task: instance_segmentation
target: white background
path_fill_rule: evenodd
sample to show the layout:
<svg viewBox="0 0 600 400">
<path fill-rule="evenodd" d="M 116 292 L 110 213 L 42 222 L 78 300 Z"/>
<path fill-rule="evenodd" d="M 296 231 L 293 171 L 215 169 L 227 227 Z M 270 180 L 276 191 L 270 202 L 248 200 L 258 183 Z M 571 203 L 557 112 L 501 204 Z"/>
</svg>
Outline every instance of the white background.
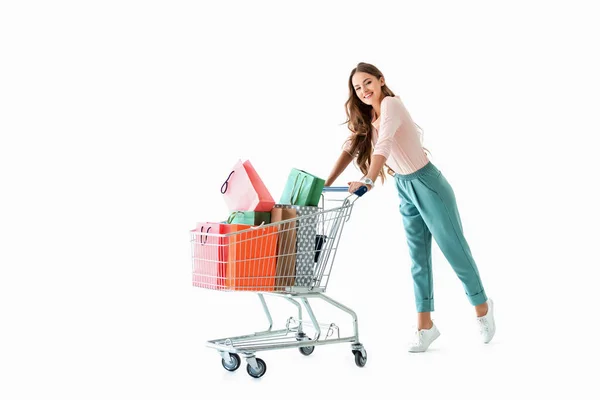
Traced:
<svg viewBox="0 0 600 400">
<path fill-rule="evenodd" d="M 114 398 L 201 399 L 236 395 L 251 399 L 297 398 L 315 395 L 350 399 L 368 396 L 476 398 L 598 396 L 592 374 L 598 359 L 597 283 L 599 214 L 597 144 L 600 79 L 597 51 L 600 28 L 591 1 L 503 1 L 284 2 L 118 1 L 3 2 L 0 8 L 0 398 Z M 466 234 L 487 291 L 496 302 L 497 336 L 489 346 L 479 344 L 473 312 L 455 275 L 435 244 L 433 248 L 436 308 L 434 319 L 443 334 L 426 354 L 408 354 L 404 347 L 416 322 L 407 248 L 392 180 L 360 199 L 346 228 L 327 294 L 358 312 L 362 339 L 370 356 L 364 370 L 355 367 L 349 345 L 318 347 L 310 358 L 291 350 L 260 353 L 269 369 L 261 381 L 250 378 L 243 367 L 233 375 L 221 368 L 218 353 L 204 346 L 205 340 L 263 330 L 267 324 L 256 295 L 207 291 L 191 287 L 189 233 L 198 221 L 225 219 L 228 212 L 218 190 L 236 160 L 249 158 L 277 200 L 292 166 L 326 178 L 347 134 L 344 110 L 349 72 L 360 60 L 377 65 L 425 133 L 425 145 L 455 191 Z M 315 304 L 324 322 L 335 322 L 349 335 L 349 320 Z M 270 298 L 278 324 L 293 314 L 293 309 Z M 336 184 L 361 177 L 351 166 Z"/>
</svg>

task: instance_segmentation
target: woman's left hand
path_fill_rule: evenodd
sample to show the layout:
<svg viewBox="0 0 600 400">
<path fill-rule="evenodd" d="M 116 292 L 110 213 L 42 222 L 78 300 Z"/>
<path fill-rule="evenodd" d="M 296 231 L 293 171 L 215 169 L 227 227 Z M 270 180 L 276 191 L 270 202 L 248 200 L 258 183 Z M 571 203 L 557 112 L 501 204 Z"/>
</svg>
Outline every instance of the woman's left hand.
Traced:
<svg viewBox="0 0 600 400">
<path fill-rule="evenodd" d="M 360 187 L 365 186 L 367 187 L 367 191 L 371 190 L 371 185 L 366 184 L 362 182 L 358 182 L 354 181 L 356 182 L 350 182 L 348 183 L 349 187 L 349 193 L 353 193 L 352 194 L 357 191 Z"/>
</svg>

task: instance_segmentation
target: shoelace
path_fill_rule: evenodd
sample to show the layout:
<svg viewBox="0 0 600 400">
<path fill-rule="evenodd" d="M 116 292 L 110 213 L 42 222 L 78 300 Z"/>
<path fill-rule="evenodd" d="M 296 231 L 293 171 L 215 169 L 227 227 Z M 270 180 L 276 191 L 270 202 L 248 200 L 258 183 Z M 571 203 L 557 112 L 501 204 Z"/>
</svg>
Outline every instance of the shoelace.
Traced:
<svg viewBox="0 0 600 400">
<path fill-rule="evenodd" d="M 422 341 L 423 333 L 425 332 L 417 330 L 416 330 L 414 334 L 414 336 L 412 344 L 417 345 L 421 345 Z"/>
<path fill-rule="evenodd" d="M 487 318 L 483 317 L 479 318 L 478 319 L 480 329 L 480 333 L 489 333 L 489 324 Z"/>
</svg>

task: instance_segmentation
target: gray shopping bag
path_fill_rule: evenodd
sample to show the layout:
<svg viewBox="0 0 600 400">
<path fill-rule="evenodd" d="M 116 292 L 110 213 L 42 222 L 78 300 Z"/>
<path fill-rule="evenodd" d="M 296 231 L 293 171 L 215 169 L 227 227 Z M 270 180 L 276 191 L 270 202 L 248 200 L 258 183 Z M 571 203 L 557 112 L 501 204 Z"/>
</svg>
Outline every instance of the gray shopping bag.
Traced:
<svg viewBox="0 0 600 400">
<path fill-rule="evenodd" d="M 296 275 L 295 286 L 310 286 L 313 280 L 315 263 L 315 246 L 317 235 L 317 226 L 318 218 L 315 214 L 319 212 L 321 208 L 314 206 L 300 206 L 276 204 L 275 208 L 292 208 L 296 210 L 297 217 L 302 218 L 297 221 L 296 240 Z"/>
</svg>

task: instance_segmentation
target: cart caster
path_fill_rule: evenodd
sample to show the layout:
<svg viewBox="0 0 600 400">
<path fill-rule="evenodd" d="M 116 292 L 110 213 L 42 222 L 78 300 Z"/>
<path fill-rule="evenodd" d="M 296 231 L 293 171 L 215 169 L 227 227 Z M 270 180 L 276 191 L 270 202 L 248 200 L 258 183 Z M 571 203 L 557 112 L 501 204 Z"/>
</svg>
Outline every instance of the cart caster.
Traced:
<svg viewBox="0 0 600 400">
<path fill-rule="evenodd" d="M 248 374 L 254 378 L 258 378 L 262 377 L 265 373 L 267 368 L 265 362 L 261 359 L 256 357 L 255 361 L 257 365 L 257 368 L 255 368 L 249 363 L 248 362 L 247 369 Z"/>
<path fill-rule="evenodd" d="M 222 364 L 224 368 L 228 371 L 232 372 L 238 369 L 241 364 L 241 360 L 238 354 L 232 353 L 228 353 L 231 358 L 229 362 L 222 358 Z"/>
<path fill-rule="evenodd" d="M 314 346 L 305 346 L 303 347 L 299 347 L 299 349 L 300 353 L 306 356 L 307 356 L 311 355 L 314 351 Z M 301 332 L 296 335 L 296 340 L 299 341 L 309 341 L 312 339 L 305 334 L 306 333 Z"/>
<path fill-rule="evenodd" d="M 315 346 L 306 346 L 304 347 L 300 347 L 299 349 L 300 353 L 306 356 L 308 356 L 312 354 L 314 352 Z"/>
<path fill-rule="evenodd" d="M 354 350 L 352 351 L 355 357 L 355 362 L 357 366 L 361 368 L 365 366 L 367 361 L 367 354 L 366 350 L 362 349 L 364 353 L 364 358 L 361 350 Z"/>
</svg>

